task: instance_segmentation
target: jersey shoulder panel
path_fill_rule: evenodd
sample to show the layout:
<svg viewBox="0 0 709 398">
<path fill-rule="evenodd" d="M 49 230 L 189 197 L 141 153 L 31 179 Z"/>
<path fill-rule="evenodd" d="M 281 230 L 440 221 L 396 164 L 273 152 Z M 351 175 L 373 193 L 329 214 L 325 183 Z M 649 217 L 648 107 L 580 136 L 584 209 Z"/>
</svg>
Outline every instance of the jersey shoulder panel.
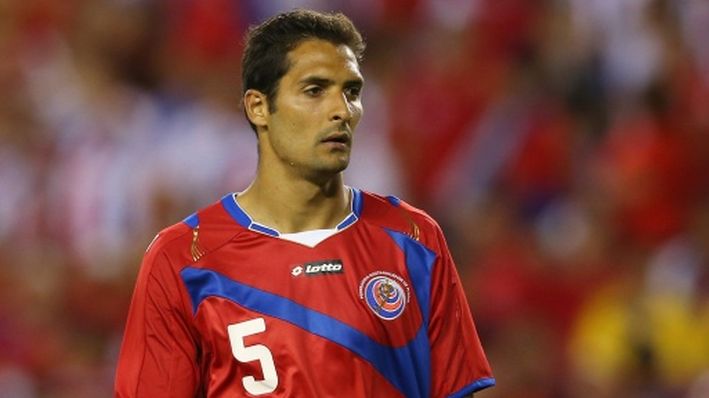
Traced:
<svg viewBox="0 0 709 398">
<path fill-rule="evenodd" d="M 406 234 L 416 240 L 429 247 L 436 247 L 440 233 L 440 228 L 438 224 L 427 212 L 414 206 L 395 196 L 384 196 L 377 194 L 363 191 L 363 211 L 362 218 L 367 222 L 376 224 L 382 227 Z"/>
<path fill-rule="evenodd" d="M 146 250 L 146 257 L 156 256 L 162 253 L 168 257 L 174 265 L 180 268 L 197 261 L 206 254 L 215 250 L 223 245 L 240 232 L 244 231 L 244 228 L 237 224 L 225 210 L 222 203 L 218 201 L 190 215 L 183 220 L 164 229 L 158 233 Z"/>
<path fill-rule="evenodd" d="M 183 263 L 178 259 L 182 258 L 186 259 L 188 258 L 191 230 L 189 226 L 182 222 L 179 222 L 163 229 L 155 236 L 148 246 L 145 252 L 143 266 L 151 266 L 156 263 L 156 259 L 161 256 L 167 256 L 170 260 L 174 259 L 179 261 L 170 261 L 170 263 L 175 264 Z"/>
<path fill-rule="evenodd" d="M 190 254 L 192 257 L 192 262 L 195 262 L 209 253 L 213 252 L 229 242 L 237 235 L 246 231 L 247 228 L 239 224 L 225 208 L 224 204 L 229 194 L 217 202 L 192 214 L 182 222 L 192 230 L 192 241 L 190 245 Z"/>
</svg>

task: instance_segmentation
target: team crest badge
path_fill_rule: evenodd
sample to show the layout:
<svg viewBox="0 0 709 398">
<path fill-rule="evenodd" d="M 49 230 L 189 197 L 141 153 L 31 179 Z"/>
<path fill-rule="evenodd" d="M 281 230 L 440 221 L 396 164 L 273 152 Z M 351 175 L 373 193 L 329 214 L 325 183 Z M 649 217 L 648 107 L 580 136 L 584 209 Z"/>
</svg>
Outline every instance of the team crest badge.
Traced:
<svg viewBox="0 0 709 398">
<path fill-rule="evenodd" d="M 359 288 L 360 299 L 364 300 L 366 304 L 373 313 L 384 320 L 393 320 L 399 317 L 403 312 L 409 301 L 409 288 L 407 283 L 399 276 L 392 273 L 382 271 L 378 271 L 369 274 L 361 282 Z"/>
</svg>

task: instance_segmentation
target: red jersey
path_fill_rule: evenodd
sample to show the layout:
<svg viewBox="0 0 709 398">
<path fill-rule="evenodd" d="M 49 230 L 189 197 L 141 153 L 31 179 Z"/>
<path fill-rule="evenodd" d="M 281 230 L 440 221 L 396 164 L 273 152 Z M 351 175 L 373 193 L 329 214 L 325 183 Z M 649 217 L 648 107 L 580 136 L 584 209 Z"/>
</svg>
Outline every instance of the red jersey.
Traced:
<svg viewBox="0 0 709 398">
<path fill-rule="evenodd" d="M 458 276 L 440 228 L 428 215 L 391 196 L 386 198 L 352 189 L 352 213 L 337 226 L 337 231 L 315 245 L 307 245 L 284 239 L 278 231 L 254 222 L 237 204 L 236 195 L 231 193 L 217 203 L 160 232 L 146 252 L 137 281 L 119 358 L 115 388 L 117 397 L 422 397 L 459 397 L 496 384 L 481 346 Z"/>
</svg>

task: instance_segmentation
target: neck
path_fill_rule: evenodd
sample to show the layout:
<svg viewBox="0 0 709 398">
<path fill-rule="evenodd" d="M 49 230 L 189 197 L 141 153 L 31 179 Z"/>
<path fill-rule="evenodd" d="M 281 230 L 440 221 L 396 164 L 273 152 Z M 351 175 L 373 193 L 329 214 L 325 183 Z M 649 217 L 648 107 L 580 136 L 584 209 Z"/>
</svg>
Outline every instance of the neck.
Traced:
<svg viewBox="0 0 709 398">
<path fill-rule="evenodd" d="M 342 173 L 338 173 L 331 178 L 317 182 L 296 178 L 269 178 L 269 173 L 257 173 L 257 176 L 250 186 L 238 196 L 239 205 L 256 221 L 264 225 L 274 228 L 283 233 L 288 233 L 319 229 L 334 228 L 350 211 L 350 195 L 343 182 Z"/>
</svg>

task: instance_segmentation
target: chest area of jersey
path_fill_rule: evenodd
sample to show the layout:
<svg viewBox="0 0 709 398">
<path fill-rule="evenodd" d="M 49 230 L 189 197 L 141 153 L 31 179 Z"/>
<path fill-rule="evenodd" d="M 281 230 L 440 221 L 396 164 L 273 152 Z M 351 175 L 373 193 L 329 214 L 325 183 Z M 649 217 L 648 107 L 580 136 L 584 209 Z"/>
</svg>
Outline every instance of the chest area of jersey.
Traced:
<svg viewBox="0 0 709 398">
<path fill-rule="evenodd" d="M 429 287 L 420 285 L 427 278 L 412 278 L 412 273 L 423 274 L 432 260 L 423 258 L 394 239 L 385 230 L 348 231 L 325 241 L 313 248 L 271 237 L 249 234 L 233 241 L 183 271 L 182 276 L 191 296 L 197 317 L 202 319 L 201 328 L 224 328 L 225 324 L 237 322 L 254 314 L 260 314 L 283 320 L 308 329 L 313 321 L 352 328 L 368 336 L 394 346 L 403 345 L 415 337 L 423 322 L 423 316 L 416 292 Z M 214 314 L 206 319 L 205 314 Z"/>
</svg>

